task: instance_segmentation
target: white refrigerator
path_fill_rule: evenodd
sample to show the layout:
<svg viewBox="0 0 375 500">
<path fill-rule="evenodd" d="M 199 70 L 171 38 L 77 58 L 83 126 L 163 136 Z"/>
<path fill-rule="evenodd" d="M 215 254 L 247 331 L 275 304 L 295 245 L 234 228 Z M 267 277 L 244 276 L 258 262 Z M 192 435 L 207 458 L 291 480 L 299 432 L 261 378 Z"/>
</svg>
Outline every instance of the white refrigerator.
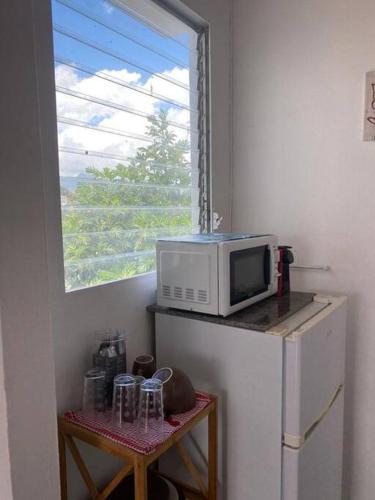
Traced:
<svg viewBox="0 0 375 500">
<path fill-rule="evenodd" d="M 195 388 L 217 394 L 219 399 L 219 499 L 224 500 L 341 500 L 344 389 L 345 375 L 345 345 L 346 297 L 315 295 L 314 300 L 292 316 L 265 332 L 210 322 L 197 317 L 161 311 L 155 313 L 157 366 L 177 366 L 191 377 Z M 202 424 L 194 432 L 188 444 L 203 473 L 205 469 L 206 441 L 206 427 Z M 160 466 L 183 477 L 177 458 L 171 454 Z"/>
</svg>

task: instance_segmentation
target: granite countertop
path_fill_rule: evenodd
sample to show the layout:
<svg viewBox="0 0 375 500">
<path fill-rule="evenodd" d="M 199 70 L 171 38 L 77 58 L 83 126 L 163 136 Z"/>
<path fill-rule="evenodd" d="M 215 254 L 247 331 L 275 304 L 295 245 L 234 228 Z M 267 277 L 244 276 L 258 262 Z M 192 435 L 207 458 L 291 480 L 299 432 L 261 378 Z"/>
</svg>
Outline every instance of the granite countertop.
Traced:
<svg viewBox="0 0 375 500">
<path fill-rule="evenodd" d="M 165 314 L 199 320 L 234 327 L 264 332 L 291 316 L 313 301 L 314 293 L 296 292 L 292 292 L 282 297 L 272 296 L 226 317 L 217 316 L 196 312 L 165 307 L 156 304 L 146 307 L 149 312 Z"/>
</svg>

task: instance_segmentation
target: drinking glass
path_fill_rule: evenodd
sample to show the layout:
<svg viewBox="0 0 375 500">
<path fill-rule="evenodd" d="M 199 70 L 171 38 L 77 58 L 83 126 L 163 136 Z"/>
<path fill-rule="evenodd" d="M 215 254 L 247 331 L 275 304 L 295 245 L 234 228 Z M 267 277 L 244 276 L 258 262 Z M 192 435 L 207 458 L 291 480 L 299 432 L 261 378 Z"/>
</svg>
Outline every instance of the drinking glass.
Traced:
<svg viewBox="0 0 375 500">
<path fill-rule="evenodd" d="M 113 389 L 112 414 L 112 420 L 114 424 L 121 427 L 127 424 L 133 424 L 136 420 L 136 380 L 132 375 L 126 374 L 119 374 L 114 378 Z"/>
<path fill-rule="evenodd" d="M 140 392 L 141 384 L 146 380 L 145 377 L 144 377 L 140 375 L 135 375 L 133 376 L 134 378 L 136 383 L 135 398 L 136 414 L 138 417 L 139 404 Z"/>
<path fill-rule="evenodd" d="M 105 371 L 97 368 L 93 368 L 85 373 L 82 406 L 82 410 L 87 414 L 96 415 L 98 412 L 103 413 L 105 410 L 105 381 L 106 375 Z"/>
<path fill-rule="evenodd" d="M 146 380 L 141 384 L 140 391 L 140 395 L 138 415 L 138 429 L 140 433 L 147 433 L 151 431 L 158 432 L 162 432 L 163 430 L 164 415 L 163 404 L 163 384 L 159 379 L 150 379 Z"/>
</svg>

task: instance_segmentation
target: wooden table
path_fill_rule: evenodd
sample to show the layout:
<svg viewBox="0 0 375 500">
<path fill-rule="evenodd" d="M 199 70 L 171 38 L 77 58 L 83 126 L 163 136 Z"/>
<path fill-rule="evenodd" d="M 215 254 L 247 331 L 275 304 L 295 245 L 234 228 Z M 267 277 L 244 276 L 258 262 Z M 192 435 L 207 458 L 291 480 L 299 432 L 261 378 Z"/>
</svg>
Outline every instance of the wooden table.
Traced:
<svg viewBox="0 0 375 500">
<path fill-rule="evenodd" d="M 90 494 L 91 499 L 100 500 L 106 500 L 110 494 L 128 474 L 134 472 L 135 482 L 135 500 L 147 500 L 147 467 L 154 462 L 171 447 L 176 446 L 179 454 L 188 471 L 198 487 L 197 488 L 172 480 L 182 487 L 189 498 L 201 498 L 209 500 L 216 500 L 217 496 L 217 400 L 216 396 L 211 396 L 211 401 L 189 421 L 168 438 L 150 454 L 142 454 L 100 435 L 77 424 L 71 422 L 62 416 L 58 418 L 61 495 L 61 500 L 67 500 L 66 444 L 70 451 Z M 85 464 L 73 438 L 87 443 L 101 450 L 124 460 L 125 464 L 105 487 L 99 492 Z M 207 417 L 208 419 L 208 483 L 207 487 L 188 451 L 182 443 L 181 438 Z"/>
</svg>

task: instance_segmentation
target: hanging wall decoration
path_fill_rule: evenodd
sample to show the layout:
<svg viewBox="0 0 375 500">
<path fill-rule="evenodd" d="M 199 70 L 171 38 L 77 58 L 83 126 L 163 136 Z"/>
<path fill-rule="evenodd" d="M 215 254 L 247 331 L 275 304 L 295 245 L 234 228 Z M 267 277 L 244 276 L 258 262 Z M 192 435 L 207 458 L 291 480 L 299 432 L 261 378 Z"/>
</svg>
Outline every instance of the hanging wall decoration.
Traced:
<svg viewBox="0 0 375 500">
<path fill-rule="evenodd" d="M 375 71 L 371 71 L 366 73 L 365 106 L 364 129 L 364 141 L 375 141 Z"/>
</svg>

